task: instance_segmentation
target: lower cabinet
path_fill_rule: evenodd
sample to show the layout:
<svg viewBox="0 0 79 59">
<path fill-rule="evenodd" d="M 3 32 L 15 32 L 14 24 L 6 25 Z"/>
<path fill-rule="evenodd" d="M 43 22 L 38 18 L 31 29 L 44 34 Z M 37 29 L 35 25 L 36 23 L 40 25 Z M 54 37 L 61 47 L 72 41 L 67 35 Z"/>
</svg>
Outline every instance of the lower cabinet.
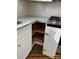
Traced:
<svg viewBox="0 0 79 59">
<path fill-rule="evenodd" d="M 37 42 L 38 44 L 43 46 L 43 51 L 42 49 L 43 54 L 52 58 L 54 58 L 54 56 L 55 56 L 59 41 L 61 32 L 60 29 L 61 28 L 58 28 L 46 26 L 46 30 L 45 28 L 45 24 L 37 22 L 38 23 L 36 23 L 32 25 L 33 24 L 27 25 L 17 31 L 17 37 L 18 35 L 17 40 L 18 38 L 17 45 L 17 59 L 25 59 L 28 55 L 30 52 L 32 48 L 32 43 L 33 43 Z"/>
<path fill-rule="evenodd" d="M 25 59 L 28 55 L 32 48 L 32 29 L 30 28 L 29 31 L 26 32 L 23 36 L 21 36 L 21 38 L 18 39 L 18 41 L 17 41 L 17 59 Z M 31 27 L 31 25 L 28 26 Z M 26 28 L 26 31 L 28 28 Z M 26 27 L 27 27 L 27 26 Z M 17 35 L 18 35 L 18 34 Z"/>
<path fill-rule="evenodd" d="M 42 54 L 43 53 L 45 55 L 51 57 L 49 58 L 54 58 L 54 57 L 56 53 L 59 42 L 60 38 L 60 36 L 61 32 L 60 34 L 61 30 L 60 28 L 52 27 L 47 25 L 47 27 L 45 23 L 43 23 L 37 22 L 33 24 L 32 27 L 32 34 L 33 32 L 32 39 L 32 43 L 38 44 L 42 46 L 43 46 Z M 46 28 L 45 29 L 45 27 L 46 27 Z"/>
<path fill-rule="evenodd" d="M 44 42 L 43 49 L 43 54 L 49 56 L 49 57 L 54 58 L 54 56 L 55 56 L 58 45 L 60 37 L 60 31 L 61 33 L 60 28 L 56 28 L 47 26 L 45 32 Z"/>
</svg>

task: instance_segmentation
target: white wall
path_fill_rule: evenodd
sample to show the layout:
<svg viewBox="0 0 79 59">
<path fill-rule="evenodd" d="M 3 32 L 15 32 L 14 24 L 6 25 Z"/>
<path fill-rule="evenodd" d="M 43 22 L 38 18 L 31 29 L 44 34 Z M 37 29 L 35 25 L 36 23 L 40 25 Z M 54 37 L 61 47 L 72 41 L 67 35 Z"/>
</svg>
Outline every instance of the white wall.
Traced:
<svg viewBox="0 0 79 59">
<path fill-rule="evenodd" d="M 39 16 L 61 16 L 61 3 L 60 2 L 56 2 L 52 3 L 54 2 L 50 3 L 37 3 L 33 2 L 31 3 L 32 2 L 28 3 L 28 15 Z"/>
<path fill-rule="evenodd" d="M 47 16 L 45 17 L 52 16 L 61 16 L 61 3 L 60 2 L 56 2 L 52 3 L 54 2 L 50 3 L 43 3 L 33 2 L 29 2 L 18 0 L 18 2 L 17 7 L 18 5 L 17 10 L 17 16 L 22 16 L 26 15 L 31 16 Z"/>
<path fill-rule="evenodd" d="M 17 16 L 20 17 L 18 16 L 23 16 L 28 14 L 27 11 L 27 2 L 26 1 L 18 0 L 17 1 Z"/>
</svg>

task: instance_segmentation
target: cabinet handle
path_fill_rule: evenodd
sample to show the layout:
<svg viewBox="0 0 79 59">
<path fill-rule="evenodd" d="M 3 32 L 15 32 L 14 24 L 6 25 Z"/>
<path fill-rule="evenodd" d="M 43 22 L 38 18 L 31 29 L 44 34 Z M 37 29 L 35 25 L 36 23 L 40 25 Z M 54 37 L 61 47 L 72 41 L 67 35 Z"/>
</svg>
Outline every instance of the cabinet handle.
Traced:
<svg viewBox="0 0 79 59">
<path fill-rule="evenodd" d="M 20 43 L 18 46 L 19 47 L 21 47 Z"/>
<path fill-rule="evenodd" d="M 45 33 L 45 35 L 50 35 L 47 33 Z"/>
<path fill-rule="evenodd" d="M 45 49 L 42 50 L 47 51 Z"/>
</svg>

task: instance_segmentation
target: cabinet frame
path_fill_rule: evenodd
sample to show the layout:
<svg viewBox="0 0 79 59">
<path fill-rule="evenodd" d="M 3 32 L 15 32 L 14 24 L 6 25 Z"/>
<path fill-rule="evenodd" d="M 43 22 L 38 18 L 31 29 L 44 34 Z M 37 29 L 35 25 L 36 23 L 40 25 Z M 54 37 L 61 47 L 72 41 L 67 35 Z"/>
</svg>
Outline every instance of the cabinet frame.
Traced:
<svg viewBox="0 0 79 59">
<path fill-rule="evenodd" d="M 32 24 L 32 44 L 35 44 L 33 43 L 38 44 L 42 46 L 43 46 L 44 37 L 45 29 L 45 23 L 38 22 L 34 22 L 36 23 Z M 39 34 L 36 34 L 37 33 Z M 42 35 L 42 36 L 41 37 L 41 35 Z"/>
</svg>

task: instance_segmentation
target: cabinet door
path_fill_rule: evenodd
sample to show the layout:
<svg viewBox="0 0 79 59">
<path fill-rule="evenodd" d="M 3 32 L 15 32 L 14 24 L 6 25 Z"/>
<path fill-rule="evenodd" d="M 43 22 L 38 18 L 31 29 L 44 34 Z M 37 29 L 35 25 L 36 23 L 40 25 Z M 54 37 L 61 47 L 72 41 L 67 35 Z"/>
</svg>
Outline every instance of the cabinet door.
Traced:
<svg viewBox="0 0 79 59">
<path fill-rule="evenodd" d="M 56 53 L 57 47 L 59 42 L 60 34 L 60 29 L 58 28 L 50 27 L 46 27 L 45 35 L 44 40 L 43 50 L 43 54 L 48 56 L 52 58 L 54 58 L 54 57 Z"/>
<path fill-rule="evenodd" d="M 25 59 L 31 50 L 32 46 L 32 41 L 31 43 L 32 39 L 30 35 L 25 35 L 24 37 L 19 40 L 18 39 L 17 48 L 17 59 Z"/>
<path fill-rule="evenodd" d="M 22 30 L 20 29 L 19 32 L 17 33 L 18 37 L 19 37 L 19 33 L 22 33 L 20 34 L 20 38 L 18 38 L 18 40 L 17 40 L 17 59 L 25 59 L 28 55 L 32 48 L 32 25 L 29 25 L 22 28 Z M 24 29 L 23 28 L 24 28 Z M 28 29 L 28 30 L 27 30 Z M 21 30 L 21 31 L 20 30 Z"/>
</svg>

